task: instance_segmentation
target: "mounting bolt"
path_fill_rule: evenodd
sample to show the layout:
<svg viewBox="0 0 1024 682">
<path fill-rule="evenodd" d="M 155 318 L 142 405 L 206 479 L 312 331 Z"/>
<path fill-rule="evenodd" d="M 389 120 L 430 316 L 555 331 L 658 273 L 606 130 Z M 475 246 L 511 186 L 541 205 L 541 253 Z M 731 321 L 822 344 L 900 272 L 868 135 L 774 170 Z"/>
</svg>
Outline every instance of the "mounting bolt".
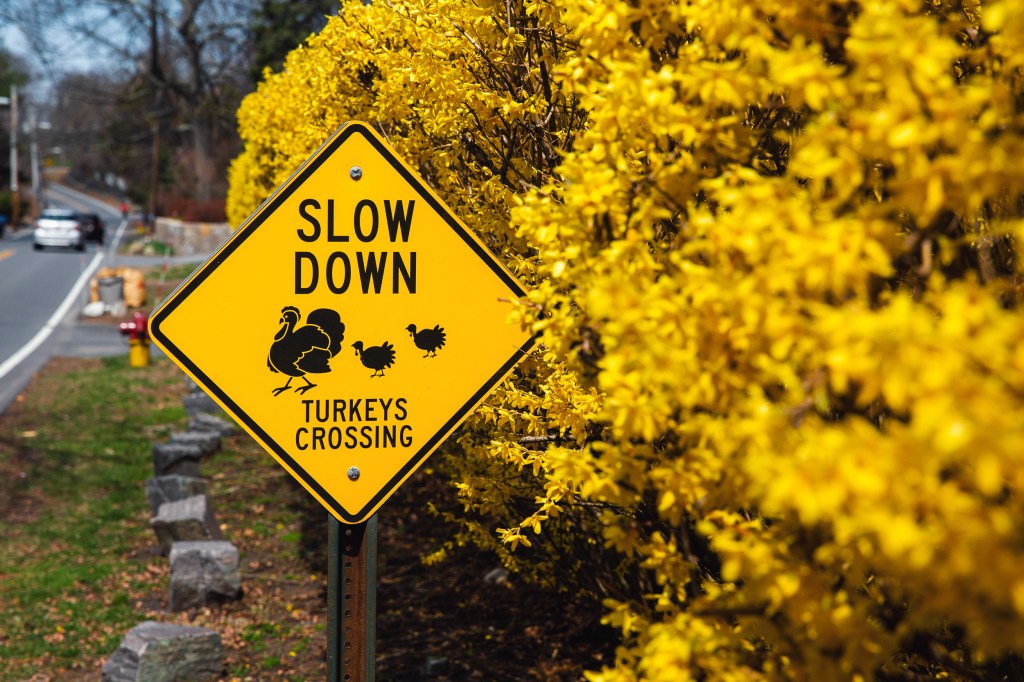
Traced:
<svg viewBox="0 0 1024 682">
<path fill-rule="evenodd" d="M 361 179 L 362 175 L 362 169 L 358 166 L 353 166 L 350 170 L 350 176 L 353 180 L 357 181 Z"/>
<path fill-rule="evenodd" d="M 359 468 L 355 466 L 348 467 L 347 473 L 349 480 L 356 481 L 360 476 L 360 472 Z"/>
</svg>

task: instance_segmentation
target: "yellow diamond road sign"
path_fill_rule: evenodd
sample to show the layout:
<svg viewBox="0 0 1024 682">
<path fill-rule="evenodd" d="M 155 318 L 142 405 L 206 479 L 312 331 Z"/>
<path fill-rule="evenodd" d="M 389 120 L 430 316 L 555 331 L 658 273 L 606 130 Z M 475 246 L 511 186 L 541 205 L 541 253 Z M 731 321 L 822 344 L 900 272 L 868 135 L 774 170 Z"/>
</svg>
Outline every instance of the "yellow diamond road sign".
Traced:
<svg viewBox="0 0 1024 682">
<path fill-rule="evenodd" d="M 525 294 L 519 283 L 370 127 L 355 121 L 342 127 L 291 176 L 222 246 L 151 315 L 152 339 L 232 416 L 341 522 L 365 521 L 444 440 L 525 355 L 532 343 L 529 332 L 507 322 L 513 300 Z"/>
</svg>

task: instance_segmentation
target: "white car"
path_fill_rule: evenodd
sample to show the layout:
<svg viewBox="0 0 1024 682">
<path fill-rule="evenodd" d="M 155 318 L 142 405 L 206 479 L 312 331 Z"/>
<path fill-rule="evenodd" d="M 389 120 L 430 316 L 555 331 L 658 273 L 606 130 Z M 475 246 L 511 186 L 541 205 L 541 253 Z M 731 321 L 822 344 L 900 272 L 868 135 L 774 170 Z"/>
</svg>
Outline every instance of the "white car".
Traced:
<svg viewBox="0 0 1024 682">
<path fill-rule="evenodd" d="M 49 246 L 71 247 L 79 251 L 83 251 L 85 247 L 85 236 L 82 224 L 77 215 L 72 211 L 68 210 L 51 208 L 43 211 L 35 223 L 33 238 L 33 248 L 37 251 Z"/>
</svg>

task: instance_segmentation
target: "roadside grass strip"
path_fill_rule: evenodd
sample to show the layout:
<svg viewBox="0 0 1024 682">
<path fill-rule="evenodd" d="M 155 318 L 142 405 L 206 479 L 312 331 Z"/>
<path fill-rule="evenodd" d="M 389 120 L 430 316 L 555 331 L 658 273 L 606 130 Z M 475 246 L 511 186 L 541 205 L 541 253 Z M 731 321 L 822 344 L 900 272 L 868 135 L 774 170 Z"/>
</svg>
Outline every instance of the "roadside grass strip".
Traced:
<svg viewBox="0 0 1024 682">
<path fill-rule="evenodd" d="M 53 359 L 0 419 L 0 625 L 0 682 L 18 682 L 29 679 L 94 680 L 127 631 L 144 620 L 203 625 L 223 634 L 229 676 L 246 676 L 257 670 L 275 670 L 275 679 L 302 680 L 311 673 L 295 669 L 300 665 L 320 666 L 320 655 L 298 657 L 316 641 L 320 651 L 324 625 L 318 614 L 323 576 L 311 574 L 299 554 L 301 493 L 282 470 L 267 465 L 265 454 L 245 435 L 225 439 L 222 451 L 203 463 L 203 476 L 209 479 L 218 522 L 227 537 L 239 545 L 243 559 L 243 600 L 228 607 L 177 613 L 168 612 L 169 572 L 168 559 L 159 554 L 145 493 L 145 481 L 153 475 L 152 447 L 188 425 L 182 401 L 186 388 L 183 374 L 166 359 L 156 358 L 147 369 L 129 368 L 126 356 L 103 359 Z M 272 632 L 258 624 L 275 624 Z"/>
</svg>

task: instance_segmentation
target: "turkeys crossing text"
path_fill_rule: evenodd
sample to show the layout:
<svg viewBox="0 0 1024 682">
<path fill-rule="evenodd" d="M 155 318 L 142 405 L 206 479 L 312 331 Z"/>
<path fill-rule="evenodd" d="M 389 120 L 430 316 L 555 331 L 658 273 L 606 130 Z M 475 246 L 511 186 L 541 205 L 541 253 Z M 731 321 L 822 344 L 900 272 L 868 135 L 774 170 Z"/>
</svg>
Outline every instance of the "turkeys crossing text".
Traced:
<svg viewBox="0 0 1024 682">
<path fill-rule="evenodd" d="M 407 398 L 337 398 L 333 399 L 305 399 L 301 401 L 304 412 L 304 425 L 296 430 L 295 443 L 298 450 L 382 449 L 412 446 L 412 426 L 405 422 L 408 416 Z"/>
</svg>

